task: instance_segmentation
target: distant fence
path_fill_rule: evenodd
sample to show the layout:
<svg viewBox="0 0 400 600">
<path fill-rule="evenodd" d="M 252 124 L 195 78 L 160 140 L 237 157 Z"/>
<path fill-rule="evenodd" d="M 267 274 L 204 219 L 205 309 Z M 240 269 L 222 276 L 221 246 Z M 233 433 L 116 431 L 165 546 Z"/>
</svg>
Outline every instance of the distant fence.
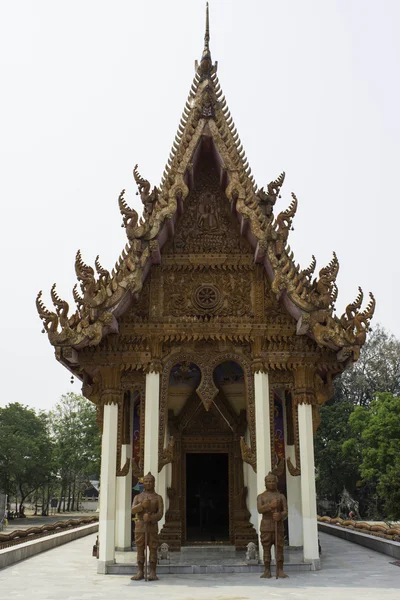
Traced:
<svg viewBox="0 0 400 600">
<path fill-rule="evenodd" d="M 47 536 L 69 530 L 78 528 L 98 521 L 98 515 L 93 515 L 93 516 L 76 519 L 70 519 L 66 521 L 57 521 L 57 522 L 36 527 L 31 527 L 24 530 L 15 530 L 9 533 L 0 533 L 0 550 Z"/>
<path fill-rule="evenodd" d="M 92 500 L 82 500 L 79 504 L 79 510 L 85 511 L 96 512 L 98 508 L 98 501 L 99 500 L 96 499 Z"/>
</svg>

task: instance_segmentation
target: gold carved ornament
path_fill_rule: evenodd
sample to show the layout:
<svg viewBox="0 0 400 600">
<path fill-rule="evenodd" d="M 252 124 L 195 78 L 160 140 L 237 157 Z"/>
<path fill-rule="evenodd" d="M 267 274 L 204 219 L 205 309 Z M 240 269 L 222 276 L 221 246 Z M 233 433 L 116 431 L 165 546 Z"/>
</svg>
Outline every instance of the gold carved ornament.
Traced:
<svg viewBox="0 0 400 600">
<path fill-rule="evenodd" d="M 243 355 L 234 352 L 224 353 L 217 353 L 208 357 L 204 354 L 186 352 L 184 353 L 178 353 L 172 356 L 165 365 L 162 373 L 159 418 L 159 459 L 165 454 L 164 443 L 166 427 L 166 418 L 168 402 L 168 387 L 170 374 L 174 365 L 182 362 L 189 363 L 194 363 L 200 370 L 202 375 L 201 380 L 196 392 L 203 404 L 206 411 L 209 411 L 219 391 L 214 382 L 213 375 L 215 368 L 223 362 L 231 360 L 238 363 L 243 370 L 245 379 L 247 403 L 247 413 L 251 447 L 253 455 L 255 456 L 255 417 L 254 390 L 253 379 L 249 363 Z M 243 460 L 251 464 L 255 471 L 255 463 L 248 452 Z"/>
<path fill-rule="evenodd" d="M 139 465 L 133 457 L 131 458 L 132 472 L 133 476 L 139 479 L 143 477 L 144 473 L 143 469 L 144 465 L 144 446 L 145 424 L 145 384 L 136 382 L 138 373 L 136 374 L 135 381 L 130 382 L 128 378 L 125 384 L 130 391 L 131 398 L 131 402 L 137 403 L 139 404 L 140 418 L 140 422 L 139 426 L 140 430 L 140 448 Z M 138 400 L 133 398 L 136 391 L 138 394 Z M 144 375 L 140 374 L 140 379 L 142 379 Z"/>
</svg>

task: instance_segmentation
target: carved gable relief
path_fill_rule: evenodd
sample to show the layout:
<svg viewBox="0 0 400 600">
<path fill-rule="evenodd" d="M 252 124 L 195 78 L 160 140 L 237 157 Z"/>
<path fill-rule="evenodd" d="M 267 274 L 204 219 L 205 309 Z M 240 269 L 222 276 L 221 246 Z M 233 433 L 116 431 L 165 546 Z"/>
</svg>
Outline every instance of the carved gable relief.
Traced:
<svg viewBox="0 0 400 600">
<path fill-rule="evenodd" d="M 286 310 L 273 291 L 265 271 L 262 271 L 262 281 L 261 285 L 257 282 L 258 287 L 259 305 L 263 304 L 263 309 L 262 319 L 266 326 L 265 337 L 262 343 L 262 350 L 269 353 L 272 351 L 278 352 L 287 351 L 292 348 L 300 339 L 296 334 L 296 321 Z M 273 342 L 274 348 L 270 347 Z"/>
<path fill-rule="evenodd" d="M 193 316 L 206 316 L 204 315 L 247 317 L 253 316 L 253 308 L 251 302 L 252 272 L 241 272 L 229 273 L 209 271 L 198 273 L 169 272 L 163 273 L 164 300 L 164 315 L 178 317 L 182 315 Z"/>
<path fill-rule="evenodd" d="M 162 252 L 162 275 L 163 305 L 162 314 L 166 317 L 178 318 L 182 316 L 197 317 L 234 317 L 242 319 L 254 318 L 254 300 L 252 291 L 254 279 L 253 250 L 240 233 L 240 227 L 220 186 L 217 169 L 208 155 L 203 155 L 201 163 L 195 173 L 195 183 L 194 188 L 184 203 L 184 211 L 176 226 L 174 238 L 167 243 Z"/>
<path fill-rule="evenodd" d="M 141 291 L 138 298 L 134 302 L 133 304 L 126 314 L 121 317 L 119 321 L 120 330 L 123 329 L 124 324 L 128 324 L 136 322 L 139 320 L 148 320 L 149 316 L 150 304 L 150 300 L 151 274 L 150 272 L 144 283 Z"/>
<path fill-rule="evenodd" d="M 162 254 L 201 254 L 206 253 L 219 254 L 223 253 L 230 254 L 253 254 L 251 247 L 241 235 L 238 221 L 232 213 L 229 202 L 221 189 L 217 170 L 211 158 L 204 156 L 195 176 L 195 186 L 184 204 L 184 212 L 177 225 L 174 238 L 166 244 Z"/>
<path fill-rule="evenodd" d="M 264 310 L 265 316 L 267 320 L 274 320 L 274 318 L 279 317 L 280 321 L 279 322 L 283 324 L 284 322 L 293 327 L 293 333 L 295 332 L 296 322 L 294 318 L 287 312 L 278 299 L 276 295 L 272 290 L 271 285 L 265 272 L 263 272 L 264 302 Z"/>
<path fill-rule="evenodd" d="M 272 291 L 271 286 L 265 274 L 263 272 L 264 278 L 263 276 L 264 290 L 264 299 L 265 313 L 269 315 L 284 314 L 284 312 L 276 296 Z"/>
</svg>

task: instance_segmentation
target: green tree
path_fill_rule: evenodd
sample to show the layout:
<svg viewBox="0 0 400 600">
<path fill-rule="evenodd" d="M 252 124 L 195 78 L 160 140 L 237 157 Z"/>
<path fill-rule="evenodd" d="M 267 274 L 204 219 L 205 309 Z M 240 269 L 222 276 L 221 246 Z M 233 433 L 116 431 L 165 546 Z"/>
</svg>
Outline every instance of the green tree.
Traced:
<svg viewBox="0 0 400 600">
<path fill-rule="evenodd" d="M 373 516 L 394 519 L 400 519 L 400 398 L 390 393 L 380 393 L 370 404 L 368 408 L 361 406 L 356 407 L 349 419 L 349 424 L 353 437 L 344 442 L 343 451 L 346 456 L 356 457 L 360 465 L 360 472 L 364 482 L 376 491 L 378 503 L 370 507 L 370 512 L 377 512 Z"/>
<path fill-rule="evenodd" d="M 400 341 L 378 324 L 371 332 L 364 346 L 361 350 L 359 360 L 346 370 L 335 382 L 335 400 L 347 400 L 355 405 L 366 406 L 373 400 L 378 392 L 389 392 L 395 395 L 400 395 Z"/>
<path fill-rule="evenodd" d="M 340 494 L 344 487 L 359 501 L 361 511 L 372 514 L 377 498 L 377 490 L 373 478 L 366 479 L 360 472 L 362 459 L 361 449 L 363 444 L 360 433 L 356 434 L 354 428 L 350 426 L 349 419 L 357 407 L 368 407 L 379 392 L 389 392 L 395 396 L 400 396 L 400 341 L 378 325 L 373 329 L 361 351 L 359 360 L 350 367 L 339 377 L 335 379 L 335 395 L 321 410 L 321 423 L 315 437 L 315 459 L 317 470 L 317 491 L 320 499 L 327 499 L 338 502 Z M 360 416 L 362 411 L 356 413 Z"/>
<path fill-rule="evenodd" d="M 329 404 L 321 408 L 321 423 L 315 438 L 315 451 L 317 470 L 316 486 L 318 497 L 338 503 L 340 494 L 345 486 L 352 495 L 356 492 L 357 482 L 360 478 L 356 457 L 345 454 L 342 448 L 344 442 L 350 437 L 351 433 L 349 422 L 349 418 L 354 410 L 354 405 L 346 400 Z"/>
<path fill-rule="evenodd" d="M 60 401 L 50 413 L 51 428 L 55 446 L 55 453 L 61 485 L 61 495 L 64 499 L 63 510 L 73 510 L 79 506 L 79 496 L 83 483 L 90 477 L 98 479 L 100 470 L 100 434 L 96 422 L 96 411 L 95 406 L 82 396 L 72 393 L 67 393 L 61 397 Z M 61 511 L 61 501 L 57 510 Z"/>
<path fill-rule="evenodd" d="M 0 408 L 0 484 L 6 494 L 19 496 L 20 504 L 19 511 L 27 496 L 45 484 L 49 477 L 52 466 L 52 445 L 49 435 L 47 424 L 47 416 L 42 412 L 38 416 L 34 410 L 19 403 L 11 403 L 4 408 Z"/>
</svg>

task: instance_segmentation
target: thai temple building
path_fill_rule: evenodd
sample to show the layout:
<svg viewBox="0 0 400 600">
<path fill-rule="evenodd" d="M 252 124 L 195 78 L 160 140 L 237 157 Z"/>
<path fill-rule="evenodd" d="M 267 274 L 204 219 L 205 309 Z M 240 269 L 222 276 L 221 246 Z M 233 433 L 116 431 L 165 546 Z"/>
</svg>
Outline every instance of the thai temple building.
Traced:
<svg viewBox="0 0 400 600">
<path fill-rule="evenodd" d="M 141 218 L 121 193 L 118 202 L 128 240 L 112 271 L 105 270 L 97 258 L 93 267 L 85 263 L 79 250 L 75 262 L 77 281 L 72 291 L 77 307 L 73 314 L 52 286 L 51 294 L 54 310 L 47 310 L 40 293 L 35 304 L 57 358 L 82 384 L 82 393 L 97 406 L 98 424 L 102 432 L 102 448 L 98 571 L 109 573 L 117 550 L 131 549 L 131 497 L 142 476 L 150 471 L 156 478 L 156 490 L 164 499 L 165 513 L 160 525 L 160 542 L 167 542 L 171 551 L 190 545 L 227 545 L 243 551 L 249 542 L 257 542 L 261 515 L 257 514 L 256 497 L 265 490 L 264 477 L 271 470 L 279 477 L 279 488 L 288 499 L 287 539 L 290 547 L 302 547 L 303 560 L 316 570 L 319 565 L 313 437 L 319 425 L 319 409 L 333 394 L 333 379 L 358 358 L 376 305 L 372 293 L 362 309 L 362 290 L 340 318 L 333 311 L 338 292 L 335 281 L 340 267 L 336 256 L 315 275 L 316 259 L 305 269 L 296 264 L 288 237 L 299 202 L 294 194 L 285 202 L 281 200 L 284 172 L 263 188 L 256 185 L 218 79 L 216 63 L 211 60 L 208 14 L 201 62 L 196 61 L 194 78 L 160 186 L 152 188 L 136 167 L 133 172 L 143 206 Z"/>
</svg>

